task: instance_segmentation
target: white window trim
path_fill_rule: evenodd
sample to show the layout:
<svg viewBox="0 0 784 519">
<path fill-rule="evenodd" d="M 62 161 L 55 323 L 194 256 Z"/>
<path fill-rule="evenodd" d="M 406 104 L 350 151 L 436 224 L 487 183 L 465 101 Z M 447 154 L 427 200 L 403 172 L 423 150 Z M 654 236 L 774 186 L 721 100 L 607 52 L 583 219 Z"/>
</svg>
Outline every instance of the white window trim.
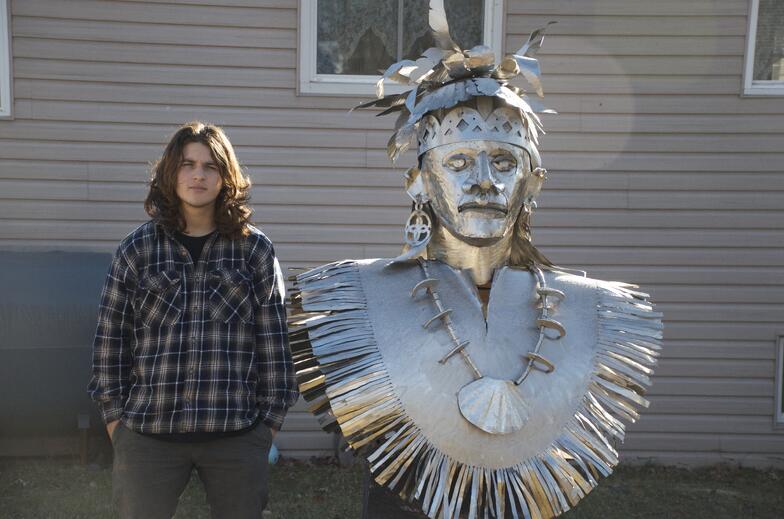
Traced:
<svg viewBox="0 0 784 519">
<path fill-rule="evenodd" d="M 784 390 L 784 335 L 778 337 L 777 346 L 775 387 L 776 393 L 774 400 L 775 402 L 774 419 L 776 426 L 784 426 L 784 413 L 782 410 L 782 401 Z"/>
<path fill-rule="evenodd" d="M 752 0 L 750 6 L 748 21 L 744 76 L 743 85 L 743 95 L 748 96 L 784 96 L 784 81 L 774 81 L 770 80 L 762 81 L 753 80 L 753 71 L 759 10 L 759 0 Z"/>
<path fill-rule="evenodd" d="M 316 70 L 317 40 L 317 0 L 300 0 L 299 4 L 298 87 L 298 94 L 312 95 L 349 96 L 366 95 L 373 96 L 379 76 L 347 75 L 317 74 Z M 484 44 L 495 50 L 498 55 L 503 45 L 503 0 L 486 0 L 484 18 Z M 385 86 L 385 92 L 390 93 L 400 92 L 406 89 L 396 83 L 388 82 Z"/>
<path fill-rule="evenodd" d="M 0 0 L 0 119 L 11 118 L 12 114 L 12 94 L 11 90 L 12 86 L 11 75 L 11 57 L 10 18 L 10 10 L 7 0 Z"/>
</svg>

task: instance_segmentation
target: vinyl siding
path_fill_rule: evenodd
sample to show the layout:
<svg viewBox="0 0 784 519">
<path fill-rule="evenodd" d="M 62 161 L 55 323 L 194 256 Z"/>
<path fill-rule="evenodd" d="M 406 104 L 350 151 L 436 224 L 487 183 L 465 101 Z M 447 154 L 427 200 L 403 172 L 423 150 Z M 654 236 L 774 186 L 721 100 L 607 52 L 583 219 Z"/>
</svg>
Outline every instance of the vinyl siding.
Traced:
<svg viewBox="0 0 784 519">
<path fill-rule="evenodd" d="M 640 282 L 666 314 L 665 349 L 651 389 L 651 407 L 629 431 L 624 458 L 679 463 L 702 463 L 730 460 L 750 464 L 783 463 L 784 429 L 773 427 L 775 340 L 784 328 L 784 98 L 740 98 L 748 5 L 746 1 L 509 0 L 505 2 L 507 51 L 519 47 L 532 29 L 556 19 L 540 54 L 547 102 L 560 115 L 543 117 L 548 133 L 541 142 L 549 178 L 534 219 L 535 241 L 558 264 L 587 270 L 592 277 Z M 145 218 L 142 207 L 147 169 L 177 125 L 195 118 L 223 124 L 252 180 L 255 219 L 274 242 L 285 267 L 311 266 L 338 259 L 389 256 L 397 253 L 408 206 L 400 178 L 411 156 L 392 167 L 384 151 L 392 121 L 367 112 L 347 112 L 359 99 L 297 95 L 297 0 L 165 1 L 11 0 L 13 45 L 14 121 L 0 121 L 0 249 L 107 251 Z M 284 451 L 301 456 L 332 451 L 332 441 L 299 404 L 279 440 Z"/>
</svg>

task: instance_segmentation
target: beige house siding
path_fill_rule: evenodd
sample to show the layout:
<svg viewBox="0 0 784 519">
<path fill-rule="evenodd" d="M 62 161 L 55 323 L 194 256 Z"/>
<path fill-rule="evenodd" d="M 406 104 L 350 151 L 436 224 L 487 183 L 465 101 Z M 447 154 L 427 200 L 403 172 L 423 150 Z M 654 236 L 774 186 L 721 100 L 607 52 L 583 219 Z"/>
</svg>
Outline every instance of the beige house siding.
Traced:
<svg viewBox="0 0 784 519">
<path fill-rule="evenodd" d="M 784 98 L 740 98 L 748 5 L 746 1 L 506 0 L 506 50 L 519 46 L 530 30 L 556 19 L 540 55 L 545 78 L 546 101 L 561 114 L 546 117 L 542 150 L 549 178 L 535 217 L 535 242 L 559 264 L 587 270 L 594 277 L 640 282 L 666 315 L 666 347 L 651 393 L 652 406 L 630 430 L 623 452 L 626 457 L 692 464 L 728 460 L 751 464 L 784 464 L 784 428 L 773 427 L 776 336 L 784 332 Z M 392 120 L 379 120 L 371 113 L 346 113 L 357 99 L 297 95 L 297 0 L 170 1 L 11 0 L 13 49 L 14 121 L 0 121 L 0 250 L 58 250 L 109 251 L 144 218 L 145 171 L 177 124 L 195 118 L 224 125 L 255 185 L 252 197 L 257 221 L 274 242 L 285 267 L 308 266 L 339 259 L 387 256 L 397 253 L 407 209 L 400 175 L 409 160 L 394 168 L 384 155 Z M 332 437 L 321 433 L 300 402 L 279 442 L 288 453 L 307 455 L 332 451 Z"/>
<path fill-rule="evenodd" d="M 740 97 L 748 2 L 638 2 L 606 1 L 576 2 L 519 1 L 508 5 L 508 47 L 521 40 L 531 27 L 557 18 L 542 53 L 547 99 L 562 115 L 547 118 L 550 134 L 543 139 L 543 152 L 550 174 L 549 188 L 540 200 L 536 240 L 558 262 L 583 268 L 596 277 L 630 280 L 644 285 L 666 316 L 665 351 L 651 388 L 651 408 L 631 429 L 622 451 L 625 457 L 680 463 L 699 463 L 729 460 L 750 464 L 783 463 L 784 430 L 773 427 L 776 336 L 784 327 L 784 98 L 750 99 Z"/>
</svg>

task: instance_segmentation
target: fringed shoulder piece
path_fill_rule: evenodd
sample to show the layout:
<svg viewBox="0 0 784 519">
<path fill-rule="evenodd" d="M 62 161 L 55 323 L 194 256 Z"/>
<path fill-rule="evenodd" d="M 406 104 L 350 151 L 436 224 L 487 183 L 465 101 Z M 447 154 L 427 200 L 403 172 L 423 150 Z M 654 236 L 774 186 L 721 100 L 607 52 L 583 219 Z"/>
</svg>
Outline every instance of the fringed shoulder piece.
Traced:
<svg viewBox="0 0 784 519">
<path fill-rule="evenodd" d="M 593 371 L 580 404 L 546 449 L 527 459 L 500 469 L 465 464 L 436 448 L 407 415 L 391 381 L 375 338 L 357 261 L 344 261 L 326 265 L 295 277 L 291 341 L 301 392 L 326 430 L 342 432 L 348 444 L 367 458 L 376 482 L 389 488 L 433 519 L 444 517 L 477 519 L 481 517 L 552 518 L 568 510 L 595 487 L 600 476 L 608 476 L 619 460 L 611 438 L 624 439 L 624 423 L 637 420 L 636 406 L 648 406 L 643 396 L 660 348 L 661 314 L 654 311 L 646 296 L 626 284 L 596 281 L 597 343 L 588 346 L 594 349 Z"/>
<path fill-rule="evenodd" d="M 642 396 L 651 383 L 650 379 L 661 348 L 662 330 L 662 313 L 654 311 L 647 294 L 637 291 L 636 286 L 623 283 L 598 281 L 598 341 L 594 375 L 590 390 L 593 397 L 604 405 L 616 416 L 632 423 L 639 417 L 634 405 L 648 407 L 648 401 Z M 623 440 L 623 427 L 608 427 L 607 431 Z M 605 424 L 609 426 L 612 422 L 608 420 Z"/>
<path fill-rule="evenodd" d="M 299 385 L 303 397 L 310 402 L 309 410 L 318 416 L 320 424 L 325 430 L 332 431 L 338 426 L 351 446 L 357 449 L 393 428 L 392 417 L 400 412 L 400 404 L 396 397 L 376 344 L 357 265 L 355 261 L 342 261 L 323 266 L 295 277 L 295 290 L 291 297 L 293 310 L 290 320 L 290 342 Z"/>
</svg>

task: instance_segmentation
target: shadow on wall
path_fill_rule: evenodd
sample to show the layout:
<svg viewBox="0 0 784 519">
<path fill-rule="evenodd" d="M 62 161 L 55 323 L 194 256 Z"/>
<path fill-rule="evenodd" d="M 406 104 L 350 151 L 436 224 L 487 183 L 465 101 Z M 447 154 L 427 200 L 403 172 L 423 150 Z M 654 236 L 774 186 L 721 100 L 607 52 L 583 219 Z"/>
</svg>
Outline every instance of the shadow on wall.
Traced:
<svg viewBox="0 0 784 519">
<path fill-rule="evenodd" d="M 102 429 L 102 424 L 98 412 L 86 392 L 91 370 L 91 350 L 101 289 L 112 255 L 100 253 L 74 253 L 58 252 L 44 253 L 0 252 L 0 395 L 0 456 L 60 455 L 73 453 L 79 438 L 79 429 L 89 425 L 91 429 Z M 61 441 L 41 442 L 46 438 L 56 438 Z"/>
</svg>

